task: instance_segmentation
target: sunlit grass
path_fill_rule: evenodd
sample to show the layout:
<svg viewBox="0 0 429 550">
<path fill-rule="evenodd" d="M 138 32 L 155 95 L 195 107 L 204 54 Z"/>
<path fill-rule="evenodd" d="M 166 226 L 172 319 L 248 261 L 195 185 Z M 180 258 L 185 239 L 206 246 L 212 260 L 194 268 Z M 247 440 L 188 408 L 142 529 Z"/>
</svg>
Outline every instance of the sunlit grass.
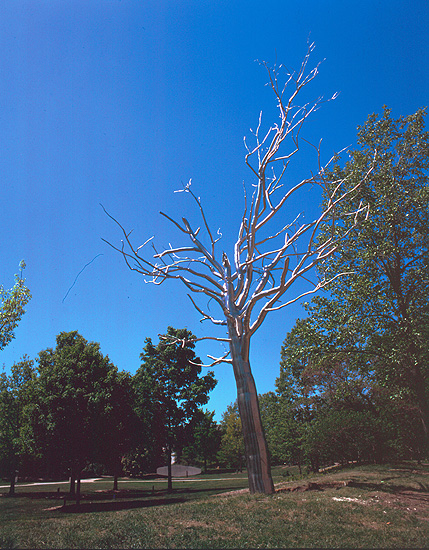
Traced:
<svg viewBox="0 0 429 550">
<path fill-rule="evenodd" d="M 239 489 L 247 485 L 246 473 L 227 476 L 207 476 L 204 482 L 173 482 L 174 492 L 170 495 L 165 492 L 165 481 L 155 481 L 142 491 L 142 482 L 119 483 L 119 492 L 114 500 L 111 479 L 83 485 L 84 499 L 79 509 L 68 503 L 65 510 L 60 508 L 62 500 L 53 498 L 53 490 L 40 492 L 41 486 L 23 496 L 0 498 L 0 548 L 243 548 L 326 547 L 377 548 L 428 547 L 429 527 L 427 508 L 429 468 L 392 465 L 379 467 L 362 467 L 343 470 L 302 480 L 285 481 L 280 469 L 276 473 L 276 481 L 289 490 L 300 486 L 298 491 L 278 492 L 273 495 L 251 495 L 247 493 L 213 496 L 217 493 Z M 414 511 L 408 501 L 397 498 L 405 492 L 415 497 L 419 504 Z M 318 483 L 323 490 L 303 491 L 309 481 Z M 98 510 L 91 505 L 102 505 Z M 343 482 L 352 482 L 348 487 Z"/>
</svg>

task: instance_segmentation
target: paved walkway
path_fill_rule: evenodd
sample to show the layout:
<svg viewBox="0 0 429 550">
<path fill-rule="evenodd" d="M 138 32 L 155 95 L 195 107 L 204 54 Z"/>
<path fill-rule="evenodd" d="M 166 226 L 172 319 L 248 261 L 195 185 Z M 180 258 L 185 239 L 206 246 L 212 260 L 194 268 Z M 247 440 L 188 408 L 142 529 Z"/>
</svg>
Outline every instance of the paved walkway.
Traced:
<svg viewBox="0 0 429 550">
<path fill-rule="evenodd" d="M 219 481 L 227 481 L 234 480 L 234 478 L 227 478 L 193 479 L 189 477 L 187 478 L 176 478 L 172 477 L 173 481 L 178 482 L 196 482 Z M 25 484 L 16 484 L 14 489 L 18 489 L 22 487 L 54 485 L 69 484 L 69 480 L 65 481 L 45 482 L 37 482 Z M 117 484 L 132 483 L 153 483 L 158 482 L 167 481 L 167 478 L 156 478 L 149 480 L 142 480 L 138 479 L 132 480 L 119 480 Z M 82 479 L 80 483 L 91 483 L 97 481 L 113 482 L 113 479 L 107 481 L 106 478 L 92 478 L 90 479 Z M 10 484 L 5 485 L 1 485 L 0 489 L 5 488 L 9 488 Z M 235 479 L 241 479 L 240 477 Z"/>
<path fill-rule="evenodd" d="M 37 482 L 26 484 L 17 484 L 15 485 L 15 489 L 22 487 L 39 486 L 45 485 L 49 485 L 70 484 L 69 480 L 65 481 L 45 482 Z M 102 480 L 102 478 L 94 478 L 92 479 L 83 479 L 82 478 L 81 483 L 93 482 Z M 9 488 L 10 486 L 10 482 L 9 484 L 0 486 L 0 490 L 2 488 Z"/>
</svg>

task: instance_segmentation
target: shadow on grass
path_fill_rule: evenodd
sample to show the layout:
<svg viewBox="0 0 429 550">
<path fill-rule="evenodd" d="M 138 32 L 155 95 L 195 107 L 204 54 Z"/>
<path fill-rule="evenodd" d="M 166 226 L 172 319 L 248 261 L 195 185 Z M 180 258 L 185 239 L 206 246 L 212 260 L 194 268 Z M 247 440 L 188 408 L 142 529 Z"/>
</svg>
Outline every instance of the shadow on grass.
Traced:
<svg viewBox="0 0 429 550">
<path fill-rule="evenodd" d="M 232 486 L 212 488 L 196 487 L 192 488 L 186 487 L 174 488 L 170 494 L 166 489 L 151 491 L 153 490 L 126 489 L 122 489 L 118 491 L 104 490 L 98 491 L 94 493 L 82 494 L 81 498 L 85 500 L 127 499 L 134 499 L 165 496 L 184 495 L 186 500 L 192 500 L 192 495 L 205 494 L 208 496 L 215 494 L 236 490 L 242 488 L 235 485 Z M 65 494 L 66 498 L 69 494 Z"/>
<path fill-rule="evenodd" d="M 81 493 L 81 501 L 97 501 L 111 499 L 119 500 L 124 499 L 135 499 L 159 497 L 163 495 L 186 495 L 187 499 L 191 499 L 193 494 L 205 493 L 209 495 L 240 489 L 243 487 L 234 485 L 225 487 L 209 488 L 200 487 L 194 488 L 173 488 L 172 493 L 168 493 L 166 489 L 151 491 L 153 490 L 133 489 L 122 489 L 118 491 L 107 490 L 103 490 L 87 493 Z M 0 495 L 0 497 L 7 498 L 24 498 L 32 500 L 60 500 L 67 499 L 67 503 L 73 501 L 77 498 L 68 492 L 48 491 L 26 491 L 28 492 L 17 491 L 13 496 L 6 493 Z"/>
<path fill-rule="evenodd" d="M 168 493 L 164 491 L 157 492 L 158 496 L 155 499 L 153 493 L 149 491 L 128 490 L 120 491 L 113 493 L 109 491 L 86 495 L 82 495 L 79 505 L 73 501 L 67 501 L 67 504 L 54 509 L 63 513 L 88 513 L 97 512 L 116 511 L 129 509 L 144 508 L 156 506 L 162 506 L 177 503 L 181 503 L 192 500 L 192 495 L 199 493 L 214 494 L 237 489 L 233 486 L 213 489 L 198 488 L 194 489 L 189 488 L 173 490 L 173 493 Z M 132 499 L 141 499 L 145 497 L 145 500 L 129 500 Z M 114 500 L 106 501 L 107 497 Z M 176 492 L 176 497 L 172 496 Z"/>
<path fill-rule="evenodd" d="M 103 512 L 145 508 L 156 506 L 162 506 L 185 502 L 185 498 L 160 498 L 158 499 L 124 501 L 120 501 L 116 500 L 107 502 L 82 502 L 79 504 L 68 504 L 56 510 L 64 513 L 86 513 Z"/>
<path fill-rule="evenodd" d="M 53 506 L 44 511 L 65 514 L 81 513 L 104 512 L 146 508 L 186 502 L 237 489 L 235 485 L 212 488 L 196 487 L 192 488 L 188 487 L 174 488 L 170 494 L 166 489 L 156 491 L 137 489 L 125 489 L 117 491 L 103 490 L 86 493 L 81 493 L 79 505 L 76 501 L 76 496 L 67 492 L 47 491 L 37 491 L 17 492 L 12 496 L 5 494 L 0 496 L 6 499 L 17 500 L 24 499 L 31 501 L 51 502 Z"/>
</svg>

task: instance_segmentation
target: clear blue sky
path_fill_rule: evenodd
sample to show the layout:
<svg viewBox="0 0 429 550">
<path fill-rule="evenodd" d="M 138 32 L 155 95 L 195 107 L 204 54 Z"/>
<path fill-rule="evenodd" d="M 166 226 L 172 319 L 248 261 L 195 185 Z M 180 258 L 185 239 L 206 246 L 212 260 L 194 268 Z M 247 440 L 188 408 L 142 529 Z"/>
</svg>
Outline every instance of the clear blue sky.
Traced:
<svg viewBox="0 0 429 550">
<path fill-rule="evenodd" d="M 252 175 L 245 166 L 243 141 L 262 109 L 269 124 L 274 104 L 266 84 L 266 75 L 255 59 L 297 67 L 306 51 L 307 36 L 316 43 L 313 63 L 326 59 L 310 92 L 316 97 L 341 92 L 338 100 L 325 105 L 309 123 L 304 135 L 317 142 L 322 137 L 324 158 L 356 141 L 356 127 L 386 103 L 396 116 L 409 114 L 429 103 L 428 51 L 429 3 L 425 0 L 404 1 L 256 0 L 2 0 L 0 7 L 0 177 L 2 193 L 0 282 L 10 288 L 20 260 L 27 261 L 26 276 L 33 298 L 11 344 L 2 353 L 0 360 L 8 368 L 24 354 L 34 358 L 40 350 L 54 346 L 57 333 L 76 329 L 88 340 L 96 341 L 119 369 L 135 372 L 146 336 L 154 339 L 169 326 L 187 327 L 199 336 L 220 333 L 198 323 L 200 316 L 190 305 L 184 289 L 173 283 L 157 287 L 144 284 L 142 277 L 128 270 L 120 256 L 101 241 L 102 237 L 118 244 L 122 235 L 102 211 L 99 203 L 134 233 L 137 245 L 153 235 L 160 246 L 180 242 L 178 233 L 157 212 L 180 216 L 196 214 L 184 195 L 172 193 L 192 177 L 195 192 L 200 195 L 214 229 L 222 228 L 227 247 L 236 234 L 242 209 L 242 182 L 252 184 Z M 279 372 L 280 346 L 301 311 L 298 305 L 271 315 L 254 339 L 250 356 L 259 393 L 272 390 Z M 215 367 L 218 386 L 212 393 L 208 409 L 215 410 L 217 420 L 235 397 L 235 385 L 229 365 Z M 308 175 L 314 161 L 305 153 L 291 173 L 291 178 Z M 197 346 L 200 357 L 223 351 L 214 343 Z M 303 201 L 302 208 L 309 215 L 317 211 L 318 198 Z"/>
</svg>

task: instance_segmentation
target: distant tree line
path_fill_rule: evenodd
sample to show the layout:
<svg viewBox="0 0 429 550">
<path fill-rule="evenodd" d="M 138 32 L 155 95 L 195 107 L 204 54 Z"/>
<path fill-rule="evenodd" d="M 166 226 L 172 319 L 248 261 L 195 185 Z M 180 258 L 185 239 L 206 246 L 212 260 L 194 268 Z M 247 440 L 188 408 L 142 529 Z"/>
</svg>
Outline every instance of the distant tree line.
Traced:
<svg viewBox="0 0 429 550">
<path fill-rule="evenodd" d="M 134 375 L 118 371 L 109 358 L 101 353 L 99 344 L 86 341 L 77 331 L 60 333 L 57 337 L 55 349 L 40 351 L 36 363 L 27 357 L 12 366 L 10 375 L 0 374 L 0 475 L 11 480 L 11 493 L 14 493 L 14 480 L 18 470 L 21 477 L 70 478 L 70 492 L 79 494 L 81 478 L 85 471 L 100 474 L 105 473 L 115 477 L 115 487 L 118 475 L 138 475 L 155 471 L 157 467 L 170 462 L 172 452 L 179 454 L 185 443 L 196 448 L 192 456 L 205 461 L 212 441 L 204 443 L 205 430 L 201 433 L 200 424 L 206 422 L 209 426 L 213 416 L 203 412 L 202 407 L 208 400 L 208 393 L 217 385 L 212 371 L 201 377 L 201 361 L 194 355 L 192 343 L 182 346 L 161 339 L 156 347 L 148 338 L 141 356 L 142 364 Z M 168 334 L 184 338 L 192 336 L 188 331 L 168 328 Z"/>
</svg>

